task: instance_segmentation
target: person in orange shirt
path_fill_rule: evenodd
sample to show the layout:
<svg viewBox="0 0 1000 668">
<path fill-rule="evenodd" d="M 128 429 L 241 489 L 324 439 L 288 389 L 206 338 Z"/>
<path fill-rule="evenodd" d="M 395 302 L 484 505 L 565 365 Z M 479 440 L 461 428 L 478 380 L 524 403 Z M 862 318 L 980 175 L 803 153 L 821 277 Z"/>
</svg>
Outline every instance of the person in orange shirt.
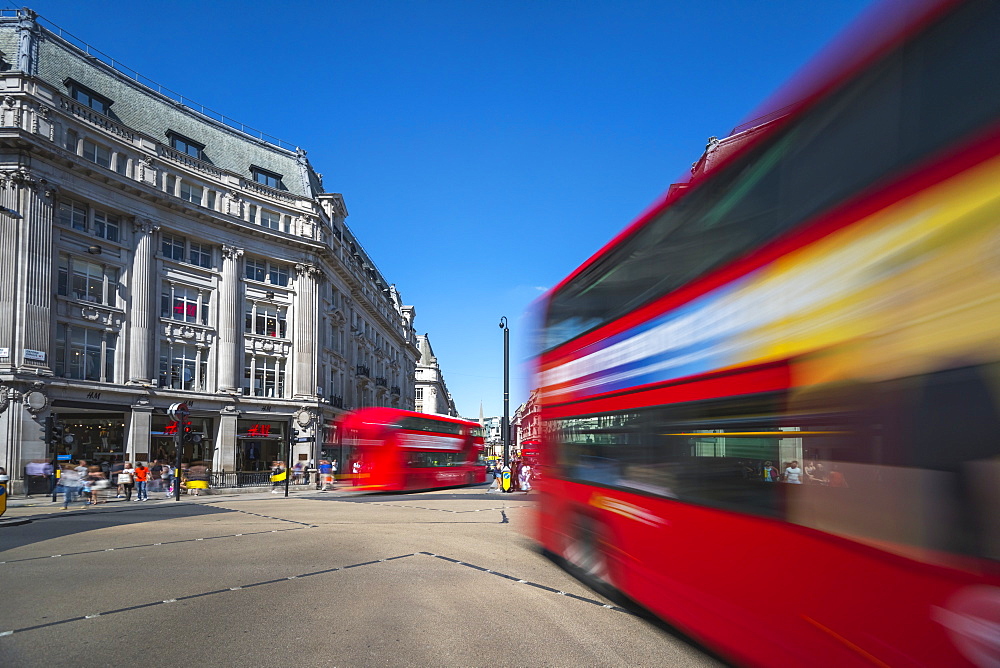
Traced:
<svg viewBox="0 0 1000 668">
<path fill-rule="evenodd" d="M 137 490 L 137 501 L 143 501 L 148 500 L 148 492 L 147 487 L 150 474 L 150 470 L 144 462 L 138 462 L 134 470 L 135 485 Z"/>
</svg>

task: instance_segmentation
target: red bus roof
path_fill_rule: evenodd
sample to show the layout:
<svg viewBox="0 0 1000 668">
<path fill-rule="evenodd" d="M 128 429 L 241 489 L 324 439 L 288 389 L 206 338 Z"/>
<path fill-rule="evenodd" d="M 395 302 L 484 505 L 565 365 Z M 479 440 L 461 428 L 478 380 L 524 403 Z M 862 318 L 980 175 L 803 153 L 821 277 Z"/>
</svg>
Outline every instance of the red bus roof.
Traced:
<svg viewBox="0 0 1000 668">
<path fill-rule="evenodd" d="M 717 169 L 733 160 L 745 150 L 783 124 L 782 120 L 808 106 L 892 47 L 931 21 L 940 14 L 963 0 L 882 0 L 858 17 L 854 23 L 810 61 L 788 82 L 755 109 L 749 119 L 733 128 L 731 136 L 759 128 L 766 131 L 749 133 L 746 141 L 734 142 L 721 158 L 717 156 L 708 169 L 703 169 L 693 176 L 689 174 L 668 188 L 667 192 L 644 211 L 630 224 L 549 291 L 541 300 L 542 305 L 552 295 L 574 280 L 579 275 L 674 202 L 706 179 Z M 703 163 L 704 157 L 695 164 Z"/>
<path fill-rule="evenodd" d="M 417 417 L 437 421 L 458 424 L 470 427 L 480 427 L 479 423 L 459 418 L 437 414 L 411 411 L 399 409 L 382 407 L 371 407 L 356 410 L 348 414 L 343 418 L 345 426 L 352 426 L 358 424 L 376 424 L 387 425 L 394 424 L 404 417 Z"/>
</svg>

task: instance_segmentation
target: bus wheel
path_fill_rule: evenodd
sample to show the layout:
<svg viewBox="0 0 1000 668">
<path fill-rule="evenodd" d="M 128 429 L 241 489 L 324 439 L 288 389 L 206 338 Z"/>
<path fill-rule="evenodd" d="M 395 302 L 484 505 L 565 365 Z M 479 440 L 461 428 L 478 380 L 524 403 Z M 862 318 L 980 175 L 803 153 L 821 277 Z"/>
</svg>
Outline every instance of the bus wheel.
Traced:
<svg viewBox="0 0 1000 668">
<path fill-rule="evenodd" d="M 609 545 L 607 531 L 596 519 L 579 514 L 573 524 L 574 529 L 571 541 L 566 549 L 565 557 L 574 573 L 592 588 L 606 596 L 614 589 L 608 565 L 607 546 Z"/>
</svg>

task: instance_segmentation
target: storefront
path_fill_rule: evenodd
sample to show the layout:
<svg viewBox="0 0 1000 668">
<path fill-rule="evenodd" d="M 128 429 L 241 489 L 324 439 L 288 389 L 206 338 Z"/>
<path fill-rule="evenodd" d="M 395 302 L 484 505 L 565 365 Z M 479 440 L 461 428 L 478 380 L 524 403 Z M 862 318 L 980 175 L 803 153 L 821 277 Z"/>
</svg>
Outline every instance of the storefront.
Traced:
<svg viewBox="0 0 1000 668">
<path fill-rule="evenodd" d="M 62 444 L 57 446 L 54 455 L 68 457 L 74 461 L 82 459 L 91 464 L 99 465 L 104 462 L 111 464 L 125 460 L 125 432 L 126 414 L 120 413 L 89 411 L 85 413 L 60 413 L 56 416 L 63 427 L 65 436 Z"/>
<path fill-rule="evenodd" d="M 237 423 L 236 464 L 236 471 L 264 471 L 270 469 L 274 461 L 285 461 L 289 424 L 285 422 L 239 419 Z"/>
<path fill-rule="evenodd" d="M 176 458 L 175 436 L 187 426 L 191 427 L 190 434 L 195 438 L 183 444 L 182 461 L 186 463 L 202 461 L 212 465 L 215 449 L 213 419 L 205 417 L 188 417 L 185 425 L 161 415 L 153 415 L 151 420 L 149 461 L 159 460 L 172 463 Z"/>
</svg>

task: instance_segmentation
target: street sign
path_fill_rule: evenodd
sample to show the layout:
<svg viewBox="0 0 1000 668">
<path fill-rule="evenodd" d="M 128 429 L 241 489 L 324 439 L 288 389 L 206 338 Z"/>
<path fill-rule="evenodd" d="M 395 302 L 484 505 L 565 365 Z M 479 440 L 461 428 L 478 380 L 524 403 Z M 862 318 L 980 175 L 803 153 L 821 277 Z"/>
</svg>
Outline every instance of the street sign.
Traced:
<svg viewBox="0 0 1000 668">
<path fill-rule="evenodd" d="M 170 418 L 175 421 L 182 421 L 190 415 L 190 411 L 187 404 L 183 402 L 179 402 L 171 405 L 167 412 Z"/>
<path fill-rule="evenodd" d="M 299 443 L 315 442 L 315 437 L 310 436 L 308 437 L 298 437 L 294 439 L 294 442 Z"/>
<path fill-rule="evenodd" d="M 73 456 L 68 454 L 66 455 L 57 455 L 57 460 L 60 461 L 70 461 L 72 457 Z"/>
</svg>

